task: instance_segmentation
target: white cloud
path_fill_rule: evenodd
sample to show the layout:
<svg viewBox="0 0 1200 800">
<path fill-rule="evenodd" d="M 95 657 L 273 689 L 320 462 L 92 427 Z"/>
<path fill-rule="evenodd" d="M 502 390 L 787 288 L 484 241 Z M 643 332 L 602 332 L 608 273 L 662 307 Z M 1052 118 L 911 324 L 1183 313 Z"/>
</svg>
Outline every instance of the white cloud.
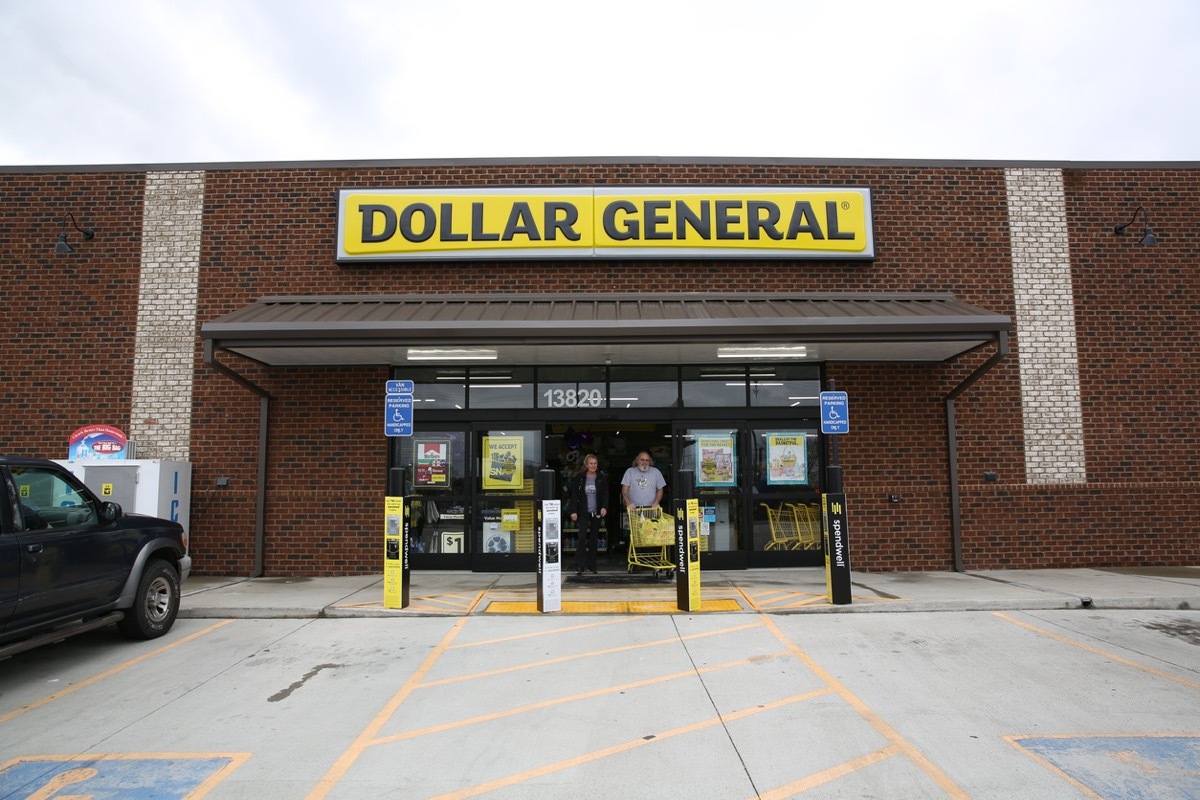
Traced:
<svg viewBox="0 0 1200 800">
<path fill-rule="evenodd" d="M 1200 160 L 1196 131 L 1200 122 L 1200 7 L 1188 0 L 1145 0 L 1135 8 L 1112 0 L 978 0 L 974 2 L 750 2 L 739 4 L 650 0 L 583 3 L 459 0 L 434 4 L 383 0 L 210 0 L 202 4 L 156 0 L 60 0 L 55 3 L 0 3 L 0 164 L 134 163 L 326 159 L 648 155 L 1118 160 Z"/>
</svg>

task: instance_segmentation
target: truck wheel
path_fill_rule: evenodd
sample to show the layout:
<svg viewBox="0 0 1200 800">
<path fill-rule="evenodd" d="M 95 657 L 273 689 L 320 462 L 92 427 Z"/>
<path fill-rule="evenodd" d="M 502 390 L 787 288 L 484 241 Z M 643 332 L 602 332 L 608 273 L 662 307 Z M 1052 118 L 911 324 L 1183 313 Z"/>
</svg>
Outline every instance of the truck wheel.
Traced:
<svg viewBox="0 0 1200 800">
<path fill-rule="evenodd" d="M 175 621 L 180 605 L 180 584 L 176 568 L 161 560 L 154 560 L 148 563 L 141 577 L 133 605 L 118 624 L 119 630 L 127 637 L 137 639 L 152 639 L 161 636 L 169 631 Z"/>
</svg>

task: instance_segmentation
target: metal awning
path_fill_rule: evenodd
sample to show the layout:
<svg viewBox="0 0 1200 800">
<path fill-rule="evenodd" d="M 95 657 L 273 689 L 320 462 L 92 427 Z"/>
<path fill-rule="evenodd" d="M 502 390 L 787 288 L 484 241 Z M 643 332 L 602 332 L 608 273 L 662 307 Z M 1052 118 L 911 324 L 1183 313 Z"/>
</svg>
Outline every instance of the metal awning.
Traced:
<svg viewBox="0 0 1200 800">
<path fill-rule="evenodd" d="M 959 301 L 947 293 L 651 293 L 592 295 L 559 294 L 270 296 L 201 326 L 200 336 L 211 351 L 225 350 L 271 366 L 394 365 L 436 361 L 440 352 L 448 362 L 486 356 L 492 364 L 617 364 L 716 363 L 718 359 L 859 362 L 941 362 L 1008 336 L 1011 318 Z"/>
</svg>

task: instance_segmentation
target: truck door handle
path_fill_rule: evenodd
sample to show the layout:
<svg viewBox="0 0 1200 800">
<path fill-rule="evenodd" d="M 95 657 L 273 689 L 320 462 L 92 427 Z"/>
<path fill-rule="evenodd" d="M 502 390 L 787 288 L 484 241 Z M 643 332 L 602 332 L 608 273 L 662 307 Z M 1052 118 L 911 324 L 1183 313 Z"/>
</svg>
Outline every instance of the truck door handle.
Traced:
<svg viewBox="0 0 1200 800">
<path fill-rule="evenodd" d="M 27 553 L 34 554 L 39 554 L 43 552 L 43 545 L 39 543 L 34 543 L 26 546 Z"/>
</svg>

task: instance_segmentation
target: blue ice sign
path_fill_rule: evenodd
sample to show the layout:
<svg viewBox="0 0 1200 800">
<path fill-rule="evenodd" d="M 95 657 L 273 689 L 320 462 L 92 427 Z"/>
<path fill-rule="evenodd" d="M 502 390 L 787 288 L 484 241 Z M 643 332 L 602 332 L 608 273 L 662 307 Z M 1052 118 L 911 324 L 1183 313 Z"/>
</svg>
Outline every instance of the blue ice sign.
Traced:
<svg viewBox="0 0 1200 800">
<path fill-rule="evenodd" d="M 406 394 L 410 395 L 414 393 L 414 381 L 410 380 L 388 380 L 386 383 L 386 394 L 398 394 L 402 395 Z"/>
<path fill-rule="evenodd" d="M 385 405 L 385 434 L 390 437 L 397 436 L 411 436 L 413 432 L 413 396 L 409 394 L 387 394 Z"/>
<path fill-rule="evenodd" d="M 823 434 L 844 434 L 849 432 L 848 405 L 847 393 L 840 391 L 827 391 L 820 393 L 821 417 L 821 430 Z"/>
</svg>

